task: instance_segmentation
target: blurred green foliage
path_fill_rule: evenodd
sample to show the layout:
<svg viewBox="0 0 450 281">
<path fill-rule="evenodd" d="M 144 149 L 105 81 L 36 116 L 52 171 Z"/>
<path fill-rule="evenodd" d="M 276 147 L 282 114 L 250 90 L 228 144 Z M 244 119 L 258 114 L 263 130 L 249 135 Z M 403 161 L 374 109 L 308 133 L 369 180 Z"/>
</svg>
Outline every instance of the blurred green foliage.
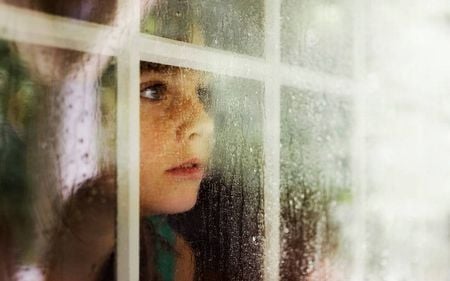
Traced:
<svg viewBox="0 0 450 281">
<path fill-rule="evenodd" d="M 18 58 L 11 49 L 8 43 L 4 41 L 0 41 L 0 224 L 4 232 L 8 233 L 15 240 L 9 242 L 18 246 L 19 252 L 25 251 L 31 232 L 31 220 L 30 216 L 31 206 L 31 193 L 26 184 L 26 149 L 23 130 L 25 121 L 30 117 L 27 108 L 29 105 L 31 93 L 30 88 L 31 82 L 25 69 L 21 64 Z"/>
</svg>

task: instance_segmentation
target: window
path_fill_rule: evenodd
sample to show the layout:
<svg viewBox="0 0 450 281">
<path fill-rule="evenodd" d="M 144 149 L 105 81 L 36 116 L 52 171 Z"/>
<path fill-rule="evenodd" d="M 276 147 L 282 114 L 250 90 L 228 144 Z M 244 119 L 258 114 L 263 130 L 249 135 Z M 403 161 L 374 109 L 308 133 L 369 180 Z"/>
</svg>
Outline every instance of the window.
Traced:
<svg viewBox="0 0 450 281">
<path fill-rule="evenodd" d="M 138 280 L 148 276 L 190 275 L 191 271 L 164 272 L 174 266 L 173 251 L 182 256 L 184 244 L 195 258 L 195 280 L 428 280 L 445 281 L 450 277 L 450 217 L 447 160 L 449 151 L 448 118 L 448 16 L 450 9 L 444 0 L 387 1 L 380 3 L 364 0 L 177 1 L 70 1 L 63 5 L 48 2 L 7 0 L 0 3 L 0 228 L 0 279 L 38 280 L 43 273 L 38 265 L 43 260 L 55 265 L 53 278 L 71 275 L 100 276 L 105 280 Z M 144 184 L 152 185 L 155 167 L 145 164 L 159 153 L 151 143 L 157 140 L 155 110 L 159 106 L 162 120 L 179 124 L 200 113 L 214 121 L 214 146 L 209 160 L 194 158 L 166 169 L 172 173 L 209 166 L 194 207 L 183 207 L 179 201 L 171 203 L 168 217 L 143 215 L 142 200 L 153 200 L 157 194 L 141 189 Z M 105 261 L 87 268 L 70 254 L 79 251 L 78 257 Z M 182 106 L 191 113 L 175 118 L 176 110 L 167 114 L 169 106 Z M 115 248 L 108 255 L 97 257 L 104 247 Z M 181 96 L 165 107 L 169 94 Z M 161 239 L 144 243 L 148 233 Z M 96 248 L 86 241 L 100 240 Z M 80 232 L 68 232 L 68 225 Z M 182 96 L 190 88 L 192 96 Z M 98 217 L 88 215 L 93 209 Z M 157 191 L 166 196 L 169 190 Z M 159 253 L 146 256 L 145 251 Z M 190 103 L 194 99 L 203 105 Z"/>
</svg>

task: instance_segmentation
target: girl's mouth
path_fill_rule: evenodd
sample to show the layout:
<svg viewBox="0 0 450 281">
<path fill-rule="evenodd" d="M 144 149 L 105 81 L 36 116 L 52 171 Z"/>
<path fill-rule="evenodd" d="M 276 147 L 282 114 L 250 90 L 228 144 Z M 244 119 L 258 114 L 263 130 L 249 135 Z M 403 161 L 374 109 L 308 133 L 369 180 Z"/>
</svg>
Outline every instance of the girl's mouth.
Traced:
<svg viewBox="0 0 450 281">
<path fill-rule="evenodd" d="M 167 174 L 178 179 L 187 180 L 201 180 L 204 176 L 204 166 L 202 165 L 200 160 L 196 159 L 192 159 L 190 160 L 185 162 L 179 165 L 174 167 L 167 170 L 166 171 Z"/>
</svg>

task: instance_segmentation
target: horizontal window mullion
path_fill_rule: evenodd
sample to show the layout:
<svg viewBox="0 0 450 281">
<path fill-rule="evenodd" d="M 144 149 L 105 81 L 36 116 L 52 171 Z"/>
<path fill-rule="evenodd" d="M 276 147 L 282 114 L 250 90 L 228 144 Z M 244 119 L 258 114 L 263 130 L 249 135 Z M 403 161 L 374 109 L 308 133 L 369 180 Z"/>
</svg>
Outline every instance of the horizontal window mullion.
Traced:
<svg viewBox="0 0 450 281">
<path fill-rule="evenodd" d="M 119 40 L 117 40 L 121 33 L 119 29 L 115 27 L 96 24 L 83 21 L 55 16 L 22 8 L 18 8 L 4 4 L 0 4 L 0 37 L 8 40 L 61 48 L 85 52 L 101 54 L 111 56 L 116 54 L 119 48 Z"/>
<path fill-rule="evenodd" d="M 202 47 L 191 44 L 149 35 L 142 34 L 138 44 L 141 54 L 141 59 L 145 61 L 149 61 L 182 67 L 186 67 L 199 70 L 211 72 L 224 75 L 233 76 L 256 80 L 263 81 L 267 73 L 268 66 L 263 59 L 258 58 L 215 49 L 207 47 Z"/>
<path fill-rule="evenodd" d="M 226 75 L 262 81 L 266 79 L 268 73 L 280 76 L 280 84 L 313 91 L 341 94 L 350 93 L 349 88 L 353 83 L 351 79 L 308 69 L 309 68 L 281 64 L 276 74 L 272 71 L 273 66 L 263 59 L 191 44 L 148 35 L 142 33 L 138 36 L 137 45 L 142 60 L 150 61 L 195 69 Z M 117 27 L 103 25 L 46 14 L 0 3 L 0 37 L 7 40 L 28 43 L 92 53 L 97 53 L 110 56 L 117 56 L 123 48 L 122 44 L 123 32 Z"/>
<path fill-rule="evenodd" d="M 357 86 L 355 80 L 348 78 L 338 76 L 317 71 L 314 71 L 304 67 L 293 66 L 282 64 L 279 73 L 282 86 L 283 85 L 293 87 L 302 90 L 307 90 L 319 93 L 325 93 L 337 95 L 350 95 L 354 93 L 354 90 Z"/>
</svg>

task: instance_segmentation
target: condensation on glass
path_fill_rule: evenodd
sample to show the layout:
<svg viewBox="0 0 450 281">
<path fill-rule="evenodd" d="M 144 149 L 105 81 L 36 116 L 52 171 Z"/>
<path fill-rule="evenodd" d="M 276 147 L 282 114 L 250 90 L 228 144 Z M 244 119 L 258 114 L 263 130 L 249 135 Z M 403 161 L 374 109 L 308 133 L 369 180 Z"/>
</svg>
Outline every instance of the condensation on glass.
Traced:
<svg viewBox="0 0 450 281">
<path fill-rule="evenodd" d="M 370 20 L 370 33 L 368 59 L 368 78 L 371 91 L 366 97 L 364 121 L 367 125 L 366 130 L 367 140 L 365 147 L 367 154 L 367 188 L 364 211 L 366 215 L 363 222 L 366 228 L 362 235 L 366 248 L 364 254 L 364 277 L 370 280 L 428 280 L 445 281 L 450 278 L 450 229 L 449 225 L 450 209 L 449 169 L 447 164 L 450 153 L 449 138 L 449 75 L 447 70 L 450 66 L 448 50 L 450 46 L 448 17 L 450 10 L 448 1 L 437 0 L 430 2 L 416 0 L 408 2 L 395 0 L 371 6 L 366 15 Z"/>
<path fill-rule="evenodd" d="M 142 22 L 141 29 L 142 32 L 184 42 L 188 42 L 199 45 L 255 56 L 263 56 L 264 48 L 264 1 L 260 0 L 256 1 L 240 1 L 236 0 L 228 1 L 200 1 L 196 0 L 192 1 L 180 0 L 182 1 L 157 1 L 151 12 L 146 16 Z"/>
<path fill-rule="evenodd" d="M 448 131 L 448 70 L 449 26 L 447 19 L 450 9 L 447 2 L 438 0 L 431 2 L 418 0 L 409 2 L 401 1 L 365 2 L 350 7 L 351 16 L 345 13 L 347 1 L 303 1 L 297 2 L 283 1 L 283 58 L 285 62 L 313 70 L 326 81 L 354 73 L 357 80 L 346 96 L 332 92 L 283 88 L 281 102 L 282 130 L 281 171 L 282 211 L 281 242 L 282 248 L 281 279 L 289 280 L 448 280 L 450 251 L 448 167 L 449 144 Z M 360 25 L 355 30 L 349 24 Z"/>
<path fill-rule="evenodd" d="M 211 174 L 203 183 L 198 206 L 183 219 L 195 218 L 200 231 L 190 232 L 200 253 L 198 264 L 199 280 L 262 280 L 263 248 L 262 250 L 264 229 L 263 214 L 263 139 L 263 88 L 260 82 L 250 80 L 214 75 L 211 82 L 213 109 L 215 124 L 215 145 L 211 163 Z"/>
<path fill-rule="evenodd" d="M 116 202 L 115 193 L 116 85 L 115 62 L 108 57 L 55 48 L 16 42 L 0 41 L 0 98 L 1 102 L 0 115 L 0 155 L 1 159 L 0 170 L 0 280 L 39 280 L 45 275 L 53 280 L 65 280 L 77 275 L 86 279 L 104 269 L 100 266 L 105 260 L 105 255 L 98 255 L 98 242 L 108 244 L 111 253 L 114 248 Z"/>
<path fill-rule="evenodd" d="M 182 264 L 189 264 L 190 269 L 182 273 L 187 280 L 192 275 L 196 280 L 260 280 L 262 273 L 263 206 L 262 181 L 263 174 L 262 149 L 263 96 L 261 83 L 255 81 L 216 75 L 190 69 L 145 62 L 141 62 L 141 219 L 141 234 L 145 235 L 141 240 L 141 276 L 157 276 L 161 278 L 176 278 Z M 190 173 L 188 169 L 197 169 L 199 165 L 205 165 L 206 171 L 200 186 L 200 179 L 191 180 L 186 178 L 184 173 Z M 151 142 L 154 148 L 146 146 L 145 142 Z M 196 159 L 193 166 L 189 159 Z M 182 165 L 187 161 L 191 166 Z M 153 119 L 156 113 L 158 120 Z"/>
<path fill-rule="evenodd" d="M 349 140 L 351 136 L 351 115 L 348 98 L 308 91 L 301 91 L 296 89 L 283 87 L 281 94 L 281 198 L 281 239 L 282 255 L 281 266 L 281 280 L 336 280 L 330 275 L 332 270 L 341 271 L 335 267 L 338 262 L 338 249 L 341 239 L 339 214 L 348 207 L 351 199 L 351 177 L 350 170 L 351 162 L 350 153 L 351 149 Z"/>
<path fill-rule="evenodd" d="M 141 133 L 149 133 L 148 142 L 161 140 L 156 123 L 164 130 L 182 120 L 184 125 L 173 133 L 176 138 L 188 127 L 190 118 L 204 111 L 214 123 L 214 143 L 199 193 L 179 210 L 181 202 L 170 204 L 155 218 L 142 213 L 143 219 L 159 226 L 142 231 L 141 241 L 153 255 L 141 255 L 142 274 L 171 276 L 181 257 L 187 257 L 192 267 L 188 273 L 198 280 L 263 280 L 264 267 L 263 245 L 271 237 L 263 237 L 265 224 L 277 219 L 264 220 L 262 185 L 264 177 L 263 148 L 263 122 L 271 122 L 263 115 L 272 104 L 263 105 L 264 88 L 281 83 L 281 173 L 280 280 L 352 280 L 418 280 L 448 281 L 450 274 L 450 199 L 448 158 L 450 154 L 449 113 L 449 5 L 447 0 L 378 1 L 354 0 L 281 0 L 281 42 L 264 42 L 265 6 L 268 1 L 196 1 L 156 1 L 142 21 L 141 30 L 146 42 L 162 40 L 145 34 L 176 40 L 164 42 L 178 48 L 179 41 L 205 46 L 204 53 L 236 56 L 245 61 L 264 56 L 264 46 L 281 46 L 281 65 L 275 62 L 277 69 L 299 71 L 296 81 L 287 81 L 276 73 L 267 81 L 254 81 L 155 64 L 147 65 L 152 72 L 141 88 Z M 104 280 L 114 280 L 116 137 L 125 132 L 116 132 L 116 62 L 112 58 L 49 47 L 62 42 L 52 37 L 51 30 L 26 37 L 18 33 L 19 40 L 42 41 L 49 46 L 0 41 L 0 279 L 38 280 L 45 270 L 57 280 L 77 276 L 85 281 L 83 270 Z M 42 13 L 11 9 L 21 15 L 45 18 L 94 30 L 99 27 L 85 22 L 115 25 L 117 1 L 24 1 L 3 0 L 8 4 Z M 179 175 L 197 168 L 201 158 L 186 154 L 163 170 Z M 171 104 L 179 107 L 168 116 L 151 111 L 144 115 L 142 108 L 164 103 L 166 90 L 180 96 Z M 179 62 L 174 54 L 166 54 L 162 60 L 169 58 L 174 64 L 206 67 L 198 56 Z M 141 196 L 149 200 L 157 198 L 147 185 L 141 179 Z M 248 73 L 260 66 L 273 67 L 258 59 Z M 141 154 L 141 160 L 153 159 L 156 154 Z M 190 198 L 175 192 L 173 200 Z M 2 35 L 14 38 L 7 27 Z M 84 41 L 73 48 L 85 47 L 89 38 Z M 169 195 L 166 184 L 158 186 L 167 188 L 159 194 Z M 157 169 L 141 169 L 141 175 Z M 191 104 L 194 97 L 203 104 Z M 168 158 L 177 153 L 165 153 Z M 278 20 L 276 15 L 267 20 Z"/>
<path fill-rule="evenodd" d="M 299 65 L 311 70 L 326 72 L 342 76 L 349 76 L 352 74 L 353 36 L 352 32 L 353 18 L 352 1 L 328 0 L 283 0 L 281 7 L 281 58 L 282 62 L 293 65 Z"/>
</svg>

